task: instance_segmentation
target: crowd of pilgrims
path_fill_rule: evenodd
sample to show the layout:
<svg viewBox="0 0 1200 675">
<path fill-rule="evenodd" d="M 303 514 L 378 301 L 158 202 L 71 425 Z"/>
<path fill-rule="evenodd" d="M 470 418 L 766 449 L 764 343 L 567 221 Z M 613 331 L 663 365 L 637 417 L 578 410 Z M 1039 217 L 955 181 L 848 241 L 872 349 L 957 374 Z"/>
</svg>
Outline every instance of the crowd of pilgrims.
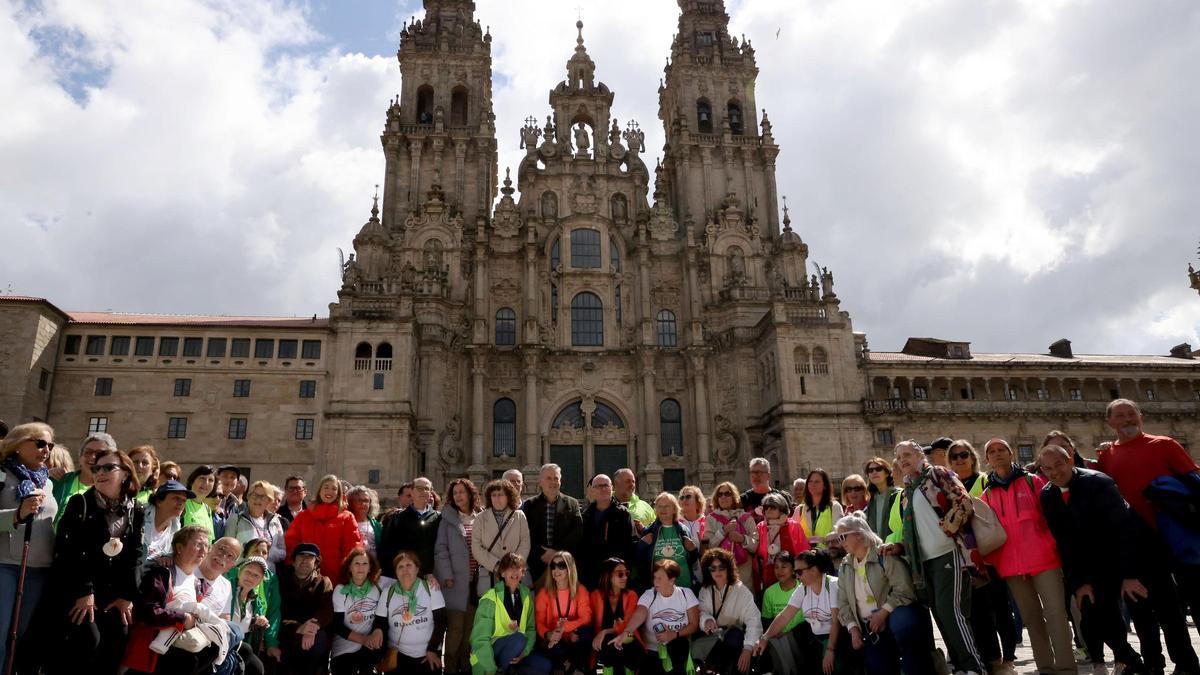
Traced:
<svg viewBox="0 0 1200 675">
<path fill-rule="evenodd" d="M 560 467 L 547 463 L 528 499 L 519 470 L 478 488 L 467 478 L 452 479 L 441 497 L 426 477 L 403 485 L 396 507 L 381 515 L 377 492 L 326 475 L 310 489 L 303 476 L 288 476 L 281 486 L 245 478 L 235 465 L 197 466 L 187 473 L 146 444 L 124 451 L 108 433 L 91 434 L 73 458 L 44 423 L 18 425 L 3 439 L 0 508 L 0 631 L 6 638 L 0 660 L 17 673 L 317 674 L 436 673 L 612 674 L 1014 673 L 1015 647 L 1027 632 L 1038 674 L 1078 673 L 1077 652 L 1092 673 L 1107 673 L 1105 646 L 1118 673 L 1163 673 L 1162 634 L 1175 673 L 1200 673 L 1185 617 L 1198 611 L 1199 569 L 1147 488 L 1159 478 L 1197 479 L 1197 466 L 1178 442 L 1144 433 L 1137 404 L 1119 399 L 1105 413 L 1117 439 L 1086 460 L 1064 432 L 1050 431 L 1032 464 L 1021 466 L 1005 439 L 991 439 L 978 451 L 965 439 L 899 443 L 890 458 L 872 457 L 835 489 L 827 472 L 816 468 L 781 492 L 765 459 L 750 460 L 748 490 L 723 481 L 707 494 L 695 485 L 642 500 L 631 469 L 591 478 L 585 503 L 560 492 Z M 1139 637 L 1140 653 L 1127 640 L 1130 622 Z"/>
</svg>

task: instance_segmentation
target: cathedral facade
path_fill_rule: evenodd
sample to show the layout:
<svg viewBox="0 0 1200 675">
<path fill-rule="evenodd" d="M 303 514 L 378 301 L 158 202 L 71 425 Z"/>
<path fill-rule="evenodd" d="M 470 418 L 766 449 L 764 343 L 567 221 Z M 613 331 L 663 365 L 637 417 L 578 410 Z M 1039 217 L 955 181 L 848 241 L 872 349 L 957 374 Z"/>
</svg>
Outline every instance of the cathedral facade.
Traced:
<svg viewBox="0 0 1200 675">
<path fill-rule="evenodd" d="M 758 68 L 752 44 L 731 37 L 721 0 L 680 0 L 679 26 L 659 93 L 659 117 L 667 139 L 661 163 L 649 169 L 640 125 L 612 117 L 614 97 L 586 50 L 582 22 L 562 80 L 549 91 L 549 108 L 519 129 L 524 157 L 514 171 L 499 172 L 491 88 L 491 36 L 475 21 L 470 0 L 425 0 L 425 15 L 400 35 L 401 94 L 388 106 L 381 141 L 387 162 L 382 196 L 357 235 L 329 318 L 182 317 L 63 312 L 40 298 L 2 298 L 0 416 L 9 420 L 46 419 L 68 440 L 103 427 L 127 445 L 149 441 L 177 462 L 229 461 L 279 480 L 286 472 L 337 473 L 354 482 L 391 488 L 415 476 L 491 478 L 512 467 L 525 470 L 529 486 L 540 463 L 555 462 L 564 467 L 564 491 L 580 495 L 587 476 L 635 467 L 647 492 L 732 478 L 744 482 L 749 457 L 771 458 L 780 479 L 823 466 L 840 479 L 902 438 L 1005 436 L 1026 457 L 1050 428 L 1064 428 L 1084 446 L 1109 438 L 1100 420 L 1106 401 L 1120 394 L 1143 402 L 1152 432 L 1200 439 L 1200 369 L 1186 344 L 1163 356 L 1075 356 L 1064 339 L 1044 354 L 971 354 L 970 343 L 913 337 L 901 352 L 873 352 L 841 306 L 831 270 L 810 266 L 808 247 L 791 225 L 776 182 L 777 143 L 754 94 Z"/>
</svg>

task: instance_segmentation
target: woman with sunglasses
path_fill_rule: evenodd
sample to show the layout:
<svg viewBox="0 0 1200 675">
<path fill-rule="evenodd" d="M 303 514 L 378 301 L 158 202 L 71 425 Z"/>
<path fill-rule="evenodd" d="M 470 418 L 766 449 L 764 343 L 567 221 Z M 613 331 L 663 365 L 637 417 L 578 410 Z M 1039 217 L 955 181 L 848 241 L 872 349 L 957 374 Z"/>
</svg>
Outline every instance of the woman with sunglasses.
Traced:
<svg viewBox="0 0 1200 675">
<path fill-rule="evenodd" d="M 126 453 L 115 450 L 100 450 L 89 469 L 95 484 L 82 494 L 74 495 L 68 500 L 58 525 L 53 566 L 54 589 L 63 627 L 60 653 L 64 655 L 63 672 L 77 672 L 79 663 L 89 663 L 91 672 L 114 673 L 123 654 L 129 626 L 132 622 L 134 600 L 138 599 L 138 571 L 142 560 L 144 524 L 143 506 L 135 501 L 139 486 L 132 462 Z"/>
<path fill-rule="evenodd" d="M 763 498 L 762 505 L 764 519 L 757 527 L 757 539 L 756 561 L 759 586 L 765 588 L 775 583 L 774 562 L 776 556 L 785 551 L 795 556 L 810 549 L 810 543 L 798 521 L 788 516 L 788 502 L 782 494 L 772 493 Z"/>
<path fill-rule="evenodd" d="M 603 668 L 605 675 L 632 675 L 639 664 L 635 650 L 626 651 L 609 644 L 611 637 L 623 631 L 637 609 L 638 595 L 628 588 L 630 570 L 624 560 L 613 557 L 602 562 L 598 588 L 590 593 L 592 627 L 595 632 L 591 649 L 597 654 L 596 665 Z M 641 641 L 640 633 L 626 638 L 625 647 L 636 641 Z"/>
<path fill-rule="evenodd" d="M 718 674 L 749 673 L 754 647 L 762 633 L 761 615 L 751 590 L 740 581 L 732 555 L 720 548 L 707 551 L 702 557 L 703 583 L 698 594 L 700 607 L 700 626 L 705 636 L 693 642 L 692 653 L 700 672 Z"/>
<path fill-rule="evenodd" d="M 53 524 L 58 507 L 53 495 L 53 485 L 48 476 L 47 460 L 55 446 L 53 428 L 43 423 L 30 423 L 14 427 L 0 444 L 0 455 L 4 481 L 0 491 L 0 641 L 0 664 L 6 663 L 8 638 L 10 634 L 13 603 L 20 580 L 26 530 L 31 528 L 28 555 L 25 561 L 23 594 L 17 634 L 19 639 L 28 625 L 39 602 L 48 579 L 55 543 Z"/>
<path fill-rule="evenodd" d="M 900 507 L 902 489 L 894 484 L 893 473 L 890 462 L 880 457 L 873 457 L 864 464 L 864 473 L 869 483 L 868 487 L 869 499 L 866 511 L 866 517 L 873 531 L 886 542 L 892 543 L 892 536 L 898 542 L 901 536 L 902 522 Z"/>
<path fill-rule="evenodd" d="M 262 539 L 270 542 L 270 550 L 267 559 L 272 571 L 286 558 L 285 531 L 282 518 L 273 512 L 275 487 L 266 481 L 258 480 L 247 489 L 244 509 L 236 513 L 227 522 L 226 533 L 237 538 L 243 547 L 252 539 Z"/>
<path fill-rule="evenodd" d="M 864 656 L 867 673 L 896 673 L 897 657 L 903 675 L 922 675 L 935 672 L 931 658 L 934 645 L 929 613 L 916 600 L 916 593 L 907 565 L 897 557 L 883 555 L 878 551 L 883 542 L 871 529 L 862 514 L 856 513 L 839 520 L 835 527 L 847 554 L 841 565 L 837 590 L 837 617 L 848 629 L 853 649 Z"/>
<path fill-rule="evenodd" d="M 844 514 L 843 505 L 834 498 L 830 476 L 823 468 L 812 469 L 806 478 L 804 501 L 795 508 L 793 518 L 801 524 L 812 548 L 822 548 L 826 546 L 825 538 L 833 531 L 833 526 Z"/>
<path fill-rule="evenodd" d="M 822 550 L 809 550 L 797 556 L 795 566 L 800 582 L 785 607 L 764 632 L 755 647 L 755 654 L 761 654 L 774 639 L 783 634 L 787 626 L 798 613 L 804 620 L 792 633 L 799 657 L 796 671 L 805 675 L 828 674 L 845 671 L 848 658 L 848 636 L 839 616 L 838 601 L 839 578 L 833 575 L 833 563 L 828 553 Z"/>
<path fill-rule="evenodd" d="M 94 477 L 90 469 L 98 452 L 106 450 L 117 451 L 117 445 L 115 439 L 109 434 L 102 432 L 98 432 L 87 435 L 80 447 L 76 463 L 78 470 L 66 473 L 61 480 L 55 480 L 54 494 L 55 500 L 59 505 L 65 505 L 70 497 L 76 494 L 82 494 L 94 484 Z M 56 517 L 61 518 L 65 512 L 61 507 Z"/>
<path fill-rule="evenodd" d="M 706 500 L 699 487 L 692 485 L 682 487 L 678 496 L 681 507 L 679 522 L 691 536 L 697 544 L 703 544 L 704 540 Z M 692 564 L 692 579 L 698 579 L 702 576 L 699 561 L 699 555 Z"/>
<path fill-rule="evenodd" d="M 593 635 L 590 597 L 587 590 L 579 581 L 574 559 L 570 552 L 560 551 L 551 560 L 538 584 L 540 588 L 536 596 L 535 611 L 539 648 L 530 661 L 530 668 L 547 672 L 557 670 L 567 673 L 585 670 L 590 664 L 590 652 Z"/>
<path fill-rule="evenodd" d="M 842 482 L 841 492 L 844 503 L 844 510 L 846 514 L 864 510 L 867 508 L 870 496 L 867 490 L 867 483 L 860 474 L 849 474 Z"/>
<path fill-rule="evenodd" d="M 748 581 L 753 586 L 753 552 L 757 546 L 756 525 L 753 514 L 742 509 L 736 486 L 731 482 L 723 482 L 718 485 L 711 498 L 712 508 L 705 521 L 704 538 L 709 548 L 721 548 L 732 553 L 741 579 Z"/>
<path fill-rule="evenodd" d="M 629 637 L 640 628 L 645 649 L 642 653 L 639 675 L 684 675 L 695 670 L 690 655 L 689 637 L 699 630 L 699 603 L 694 593 L 688 588 L 675 585 L 681 573 L 681 566 L 672 559 L 660 559 L 653 564 L 652 581 L 653 587 L 640 595 L 637 608 L 622 631 L 607 642 L 619 650 L 629 644 Z"/>
<path fill-rule="evenodd" d="M 1014 673 L 1016 641 L 1019 633 L 1009 600 L 1008 586 L 990 563 L 986 568 L 988 574 L 986 583 L 973 589 L 970 622 L 973 636 L 982 659 L 987 663 L 993 663 L 993 674 Z M 970 442 L 964 439 L 953 441 L 948 450 L 948 463 L 972 497 L 980 498 L 988 485 L 988 476 L 980 472 L 978 453 Z"/>
</svg>

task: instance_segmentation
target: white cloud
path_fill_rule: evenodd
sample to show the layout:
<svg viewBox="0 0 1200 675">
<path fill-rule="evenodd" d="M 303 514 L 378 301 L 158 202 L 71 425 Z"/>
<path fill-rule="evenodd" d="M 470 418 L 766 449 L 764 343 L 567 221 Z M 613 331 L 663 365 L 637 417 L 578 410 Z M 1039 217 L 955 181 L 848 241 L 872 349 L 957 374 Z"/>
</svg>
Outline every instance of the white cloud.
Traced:
<svg viewBox="0 0 1200 675">
<path fill-rule="evenodd" d="M 814 258 L 835 270 L 843 304 L 877 349 L 898 348 L 907 335 L 930 334 L 974 340 L 977 350 L 1041 350 L 1057 337 L 1072 337 L 1079 352 L 1161 353 L 1183 339 L 1200 343 L 1200 304 L 1183 275 L 1198 236 L 1200 145 L 1195 142 L 1200 121 L 1200 9 L 1192 3 L 1050 0 L 1024 2 L 731 0 L 732 33 L 753 39 L 761 71 L 757 99 L 769 112 L 781 147 L 779 184 Z M 0 234 L 31 254 L 9 258 L 0 283 L 70 308 L 319 315 L 336 292 L 335 246 L 346 247 L 364 219 L 383 165 L 378 136 L 388 99 L 401 88 L 393 54 L 363 55 L 328 47 L 302 4 L 216 0 L 48 0 L 38 3 L 0 0 Z M 574 47 L 575 2 L 478 0 L 478 17 L 492 28 L 500 169 L 519 163 L 518 130 L 527 114 L 545 120 L 548 97 Z M 637 119 L 647 132 L 648 166 L 662 153 L 656 91 L 676 24 L 675 2 L 584 1 L 585 39 L 600 78 L 615 91 L 614 116 Z"/>
</svg>

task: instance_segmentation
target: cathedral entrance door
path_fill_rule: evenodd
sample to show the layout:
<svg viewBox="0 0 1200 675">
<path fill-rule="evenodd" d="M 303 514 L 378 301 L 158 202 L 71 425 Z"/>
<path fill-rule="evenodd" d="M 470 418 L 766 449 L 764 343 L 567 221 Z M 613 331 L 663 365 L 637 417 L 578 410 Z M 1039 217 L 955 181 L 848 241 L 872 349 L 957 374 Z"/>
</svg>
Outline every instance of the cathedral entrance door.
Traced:
<svg viewBox="0 0 1200 675">
<path fill-rule="evenodd" d="M 558 465 L 562 468 L 561 492 L 576 498 L 583 502 L 585 498 L 584 482 L 583 445 L 550 445 L 550 462 Z"/>
<path fill-rule="evenodd" d="M 629 466 L 626 445 L 596 445 L 594 451 L 595 469 L 594 474 L 607 474 L 611 479 L 618 470 Z"/>
</svg>

